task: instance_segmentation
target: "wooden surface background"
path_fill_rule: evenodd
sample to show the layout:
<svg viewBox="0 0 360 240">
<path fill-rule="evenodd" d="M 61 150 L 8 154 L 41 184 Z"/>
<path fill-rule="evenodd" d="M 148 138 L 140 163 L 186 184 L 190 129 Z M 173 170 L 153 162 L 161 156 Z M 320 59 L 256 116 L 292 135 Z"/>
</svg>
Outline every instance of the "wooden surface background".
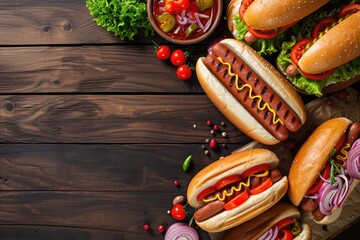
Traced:
<svg viewBox="0 0 360 240">
<path fill-rule="evenodd" d="M 162 43 L 158 36 L 148 39 L 140 36 L 134 41 L 122 41 L 95 24 L 85 5 L 85 0 L 0 0 L 0 232 L 0 239 L 163 239 L 163 235 L 155 231 L 159 224 L 167 226 L 174 222 L 166 212 L 172 205 L 173 196 L 186 193 L 186 187 L 193 175 L 203 167 L 247 143 L 251 140 L 227 122 L 202 91 L 195 76 L 185 82 L 177 79 L 174 67 L 154 57 L 154 46 L 151 40 Z M 206 156 L 201 148 L 207 138 L 211 138 L 209 127 L 205 125 L 206 119 L 218 124 L 225 120 L 228 137 L 214 136 L 221 142 L 228 146 L 217 151 L 210 151 L 210 156 Z M 190 61 L 194 63 L 199 56 L 205 55 L 208 41 L 193 47 Z M 182 162 L 189 154 L 193 154 L 193 165 L 190 172 L 182 171 Z M 209 39 L 229 34 L 223 19 L 218 29 Z M 146 232 L 140 229 L 144 223 L 149 223 L 154 231 Z M 180 188 L 173 185 L 174 179 L 180 181 Z M 172 49 L 187 47 L 170 45 Z M 202 240 L 208 236 L 202 233 Z"/>
</svg>

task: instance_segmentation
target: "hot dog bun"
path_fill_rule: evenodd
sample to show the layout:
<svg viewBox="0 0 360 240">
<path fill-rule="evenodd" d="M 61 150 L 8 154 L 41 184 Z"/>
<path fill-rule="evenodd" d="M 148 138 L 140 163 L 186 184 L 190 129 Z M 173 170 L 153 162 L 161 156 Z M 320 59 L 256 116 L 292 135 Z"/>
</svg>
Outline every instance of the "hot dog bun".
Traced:
<svg viewBox="0 0 360 240">
<path fill-rule="evenodd" d="M 272 145 L 280 142 L 264 128 L 239 102 L 210 71 L 204 64 L 204 58 L 202 57 L 198 59 L 196 66 L 196 72 L 199 82 L 209 98 L 222 113 L 238 128 L 250 137 L 263 144 Z M 281 74 L 269 63 L 255 52 L 251 47 L 240 41 L 233 39 L 223 39 L 220 43 L 225 45 L 229 48 L 249 66 L 253 69 L 253 71 L 269 85 L 294 111 L 298 116 L 303 124 L 306 119 L 306 113 L 303 102 L 297 92 L 287 80 L 281 76 Z"/>
<path fill-rule="evenodd" d="M 197 200 L 197 195 L 203 190 L 214 185 L 219 180 L 227 176 L 239 174 L 252 167 L 264 163 L 270 164 L 271 169 L 277 167 L 279 163 L 278 157 L 271 151 L 264 149 L 251 149 L 229 155 L 209 165 L 200 171 L 191 181 L 187 190 L 187 196 L 188 202 L 192 207 L 197 208 L 201 207 L 203 203 Z M 237 207 L 230 210 L 220 212 L 220 213 L 202 222 L 197 222 L 197 225 L 207 232 L 220 232 L 236 226 L 252 218 L 265 211 L 278 202 L 284 195 L 286 193 L 288 184 L 286 175 L 282 179 L 275 183 L 270 188 L 259 194 L 250 196 L 244 203 Z"/>
<path fill-rule="evenodd" d="M 301 146 L 294 159 L 289 172 L 289 187 L 288 194 L 291 201 L 295 206 L 299 205 L 305 194 L 312 185 L 318 175 L 324 167 L 328 160 L 331 152 L 352 122 L 346 118 L 334 118 L 323 123 L 315 129 L 305 142 Z"/>
<path fill-rule="evenodd" d="M 247 25 L 257 30 L 268 30 L 273 29 L 287 25 L 299 20 L 313 12 L 328 2 L 330 1 L 328 0 L 308 1 L 306 0 L 299 1 L 295 0 L 286 1 L 278 0 L 264 0 L 266 1 L 254 0 L 250 5 L 244 15 L 244 19 Z M 235 16 L 239 15 L 239 10 L 243 0 L 232 0 L 229 4 L 227 8 L 227 21 L 228 27 L 231 32 L 235 38 L 238 34 L 235 26 L 237 22 L 233 20 Z M 258 15 L 261 14 L 261 17 Z"/>
<path fill-rule="evenodd" d="M 330 0 L 319 0 L 315 1 L 301 0 L 302 1 L 294 0 L 285 1 L 281 0 L 254 0 L 250 5 L 244 15 L 244 19 L 247 25 L 257 30 L 269 30 L 284 26 L 292 23 L 301 19 L 306 16 L 315 11 L 328 2 Z M 261 17 L 258 15 L 261 14 Z"/>
<path fill-rule="evenodd" d="M 248 221 L 227 231 L 222 240 L 255 240 L 259 238 L 262 234 L 282 220 L 289 217 L 300 219 L 301 216 L 299 211 L 296 207 L 289 203 L 282 202 L 276 204 L 268 210 L 252 219 L 251 221 Z M 301 226 L 302 230 L 300 234 L 293 239 L 297 240 L 307 240 L 311 239 L 311 229 L 309 225 L 303 223 Z"/>
<path fill-rule="evenodd" d="M 332 28 L 313 44 L 304 54 L 299 61 L 299 66 L 304 72 L 312 74 L 318 74 L 347 63 L 360 56 L 360 11 L 353 14 Z"/>
<path fill-rule="evenodd" d="M 288 195 L 290 200 L 294 205 L 298 206 L 301 202 L 306 193 L 329 160 L 332 151 L 338 143 L 352 122 L 352 121 L 346 118 L 341 117 L 339 118 L 334 118 L 327 121 L 318 126 L 303 144 L 300 148 L 295 157 L 289 172 L 289 184 Z M 335 221 L 340 216 L 343 204 L 340 208 L 333 208 L 331 215 L 327 215 L 319 221 L 313 220 L 320 224 L 328 224 Z M 359 180 L 354 179 L 353 183 L 349 187 L 349 191 L 346 198 L 350 195 L 359 182 Z"/>
</svg>

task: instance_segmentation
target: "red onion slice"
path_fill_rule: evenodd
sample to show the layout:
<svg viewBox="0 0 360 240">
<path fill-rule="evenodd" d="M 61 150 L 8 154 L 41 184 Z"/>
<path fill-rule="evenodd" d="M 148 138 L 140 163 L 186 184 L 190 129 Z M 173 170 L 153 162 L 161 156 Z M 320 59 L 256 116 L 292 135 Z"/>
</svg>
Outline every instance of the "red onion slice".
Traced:
<svg viewBox="0 0 360 240">
<path fill-rule="evenodd" d="M 348 174 L 352 177 L 356 179 L 360 179 L 360 139 L 357 139 L 349 151 L 348 158 L 346 162 L 346 167 Z"/>
<path fill-rule="evenodd" d="M 199 240 L 199 236 L 196 230 L 185 223 L 178 222 L 171 225 L 166 232 L 164 240 Z"/>
</svg>

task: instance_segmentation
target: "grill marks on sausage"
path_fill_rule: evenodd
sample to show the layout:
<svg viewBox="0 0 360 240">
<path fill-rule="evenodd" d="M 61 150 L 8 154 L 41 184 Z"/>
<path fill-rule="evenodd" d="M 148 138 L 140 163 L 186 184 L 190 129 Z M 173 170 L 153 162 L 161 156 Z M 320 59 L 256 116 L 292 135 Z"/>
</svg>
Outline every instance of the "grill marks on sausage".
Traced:
<svg viewBox="0 0 360 240">
<path fill-rule="evenodd" d="M 272 116 L 266 118 L 266 121 L 262 120 L 266 111 L 259 111 L 258 104 L 258 99 L 251 99 L 249 96 L 249 89 L 245 88 L 240 91 L 233 85 L 234 81 L 233 77 L 228 74 L 224 74 L 224 72 L 229 72 L 226 66 L 220 62 L 214 54 L 210 54 L 205 57 L 204 63 L 210 70 L 221 82 L 226 88 L 244 107 L 260 124 L 276 138 L 282 141 L 286 139 L 289 133 L 287 129 L 283 125 L 279 124 L 274 124 L 272 122 Z M 245 65 L 244 69 L 247 67 Z M 277 125 L 279 125 L 278 129 Z"/>
<path fill-rule="evenodd" d="M 265 82 L 259 78 L 256 73 L 252 71 L 250 67 L 245 64 L 240 58 L 227 47 L 220 43 L 218 43 L 213 46 L 212 51 L 215 56 L 219 56 L 226 62 L 232 63 L 232 71 L 239 76 L 239 80 L 245 83 L 245 82 L 249 84 L 253 87 L 253 93 L 257 95 L 262 95 L 263 101 L 269 103 L 272 109 L 277 111 L 277 117 L 282 120 L 286 128 L 290 131 L 296 131 L 300 128 L 302 124 L 300 119 L 298 115 L 287 104 L 281 97 L 277 95 L 271 87 Z M 287 120 L 285 119 L 291 119 L 291 121 Z M 272 120 L 272 117 L 268 119 Z"/>
</svg>

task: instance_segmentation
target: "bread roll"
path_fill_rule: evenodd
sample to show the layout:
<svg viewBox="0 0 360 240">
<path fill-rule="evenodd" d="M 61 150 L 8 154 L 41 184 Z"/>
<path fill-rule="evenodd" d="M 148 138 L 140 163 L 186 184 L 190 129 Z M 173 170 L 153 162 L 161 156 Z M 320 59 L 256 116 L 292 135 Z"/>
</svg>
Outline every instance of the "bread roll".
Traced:
<svg viewBox="0 0 360 240">
<path fill-rule="evenodd" d="M 250 5 L 244 15 L 244 19 L 247 25 L 254 29 L 259 30 L 269 30 L 285 26 L 299 20 L 313 12 L 328 2 L 330 0 L 290 0 L 286 1 L 282 0 L 254 0 Z"/>
<path fill-rule="evenodd" d="M 257 216 L 250 221 L 248 221 L 242 224 L 227 231 L 222 240 L 255 240 L 259 238 L 262 234 L 282 220 L 289 217 L 293 217 L 300 220 L 300 213 L 298 209 L 291 204 L 283 202 L 282 203 L 278 203 L 271 208 L 265 212 Z M 300 234 L 294 239 L 298 240 L 303 239 L 311 239 L 311 231 L 310 227 L 306 224 L 302 224 L 302 230 Z"/>
<path fill-rule="evenodd" d="M 307 73 L 314 74 L 321 73 L 344 64 L 360 56 L 360 11 L 353 14 L 332 28 L 312 45 L 304 54 L 300 59 L 298 64 L 301 70 Z"/>
<path fill-rule="evenodd" d="M 203 89 L 214 104 L 227 118 L 231 122 L 239 129 L 253 139 L 263 144 L 272 145 L 280 142 L 266 130 L 239 102 L 222 84 L 210 71 L 203 62 L 203 58 L 199 58 L 196 65 L 196 73 L 199 81 Z M 241 58 L 246 64 L 252 68 L 254 72 L 268 84 L 296 113 L 299 117 L 302 123 L 304 123 L 306 119 L 306 113 L 302 99 L 290 83 L 269 63 L 255 52 L 251 47 L 240 41 L 233 39 L 225 39 L 220 42 L 227 46 Z"/>
<path fill-rule="evenodd" d="M 328 161 L 332 150 L 337 144 L 346 131 L 349 126 L 352 122 L 346 118 L 334 118 L 323 123 L 318 127 L 317 127 L 300 148 L 295 157 L 289 172 L 289 188 L 288 192 L 289 198 L 294 205 L 298 206 L 308 190 L 312 185 Z"/>
<path fill-rule="evenodd" d="M 217 181 L 227 176 L 239 174 L 252 167 L 264 163 L 268 163 L 272 169 L 277 167 L 279 160 L 273 152 L 265 149 L 253 149 L 235 153 L 234 153 L 215 162 L 201 170 L 191 181 L 187 190 L 187 198 L 190 205 L 195 208 L 201 207 L 204 203 L 197 201 L 197 195 L 203 190 L 211 186 L 214 186 Z M 197 222 L 197 225 L 204 230 L 210 232 L 221 232 L 245 222 L 261 213 L 265 211 L 278 202 L 286 193 L 288 184 L 287 177 L 283 175 L 282 179 L 274 183 L 270 188 L 259 194 L 250 196 L 244 203 L 237 207 L 230 210 L 225 210 L 206 220 L 201 222 Z"/>
</svg>

